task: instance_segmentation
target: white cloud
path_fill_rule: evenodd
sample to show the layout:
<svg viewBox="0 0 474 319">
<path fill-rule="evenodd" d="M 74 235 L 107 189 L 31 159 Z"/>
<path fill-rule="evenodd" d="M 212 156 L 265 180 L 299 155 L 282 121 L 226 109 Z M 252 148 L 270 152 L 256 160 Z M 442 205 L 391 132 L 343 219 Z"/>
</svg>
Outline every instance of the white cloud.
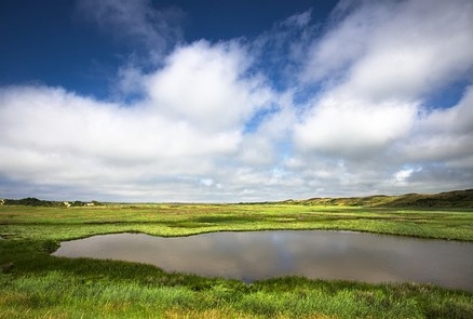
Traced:
<svg viewBox="0 0 474 319">
<path fill-rule="evenodd" d="M 0 90 L 0 156 L 3 160 L 0 169 L 0 176 L 5 176 L 14 181 L 21 181 L 51 187 L 74 185 L 78 187 L 89 187 L 89 193 L 96 192 L 102 196 L 127 196 L 137 199 L 168 195 L 175 200 L 181 196 L 175 193 L 177 188 L 183 189 L 181 200 L 201 200 L 198 189 L 190 186 L 203 185 L 222 192 L 225 184 L 220 182 L 223 176 L 236 174 L 232 169 L 220 165 L 241 160 L 248 149 L 242 150 L 246 122 L 270 102 L 273 95 L 259 75 L 246 75 L 247 53 L 237 42 L 222 43 L 214 45 L 201 41 L 178 49 L 169 55 L 164 67 L 146 75 L 136 70 L 128 70 L 124 79 L 133 79 L 145 98 L 131 103 L 105 102 L 77 95 L 60 88 L 25 86 L 7 87 Z M 155 189 L 165 187 L 168 191 Z M 158 200 L 169 200 L 166 196 Z M 266 145 L 272 147 L 267 140 Z"/>
<path fill-rule="evenodd" d="M 459 77 L 469 78 L 472 66 L 472 1 L 432 1 L 429 5 L 421 1 L 402 1 L 398 3 L 388 1 L 376 2 L 365 2 L 315 44 L 314 49 L 310 54 L 311 62 L 305 72 L 309 76 L 318 79 L 331 72 L 344 70 L 344 83 L 336 89 L 350 96 L 381 101 L 388 99 L 416 99 L 435 90 L 443 87 Z"/>
<path fill-rule="evenodd" d="M 319 92 L 300 114 L 299 121 L 295 126 L 293 138 L 298 152 L 286 163 L 310 185 L 319 189 L 338 189 L 346 194 L 349 189 L 355 194 L 364 188 L 365 194 L 373 192 L 433 191 L 451 187 L 472 187 L 472 115 L 472 87 L 467 88 L 463 98 L 456 106 L 436 110 L 425 103 L 434 94 L 458 81 L 470 82 L 472 69 L 472 1 L 451 2 L 434 1 L 428 6 L 422 1 L 361 1 L 357 2 L 342 2 L 335 12 L 327 30 L 309 46 L 308 57 L 300 76 L 304 85 L 316 87 Z M 338 166 L 329 163 L 344 160 L 345 165 Z"/>
<path fill-rule="evenodd" d="M 473 90 L 471 85 L 465 89 L 464 94 L 458 103 L 450 108 L 442 109 L 435 109 L 431 111 L 427 110 L 423 110 L 418 128 L 418 130 L 430 135 L 444 133 L 467 134 L 472 133 L 473 123 Z"/>
<path fill-rule="evenodd" d="M 213 131 L 240 129 L 241 125 L 247 120 L 259 109 L 267 106 L 271 100 L 271 93 L 258 76 L 246 77 L 246 71 L 249 65 L 247 54 L 237 42 L 222 43 L 212 46 L 203 40 L 188 46 L 179 48 L 168 57 L 163 69 L 149 76 L 146 82 L 146 89 L 150 97 L 150 103 L 152 107 L 172 117 L 181 119 L 197 125 L 202 129 Z"/>
<path fill-rule="evenodd" d="M 205 186 L 209 187 L 213 185 L 214 185 L 214 180 L 210 178 L 203 178 L 200 180 L 200 184 L 204 185 Z"/>
<path fill-rule="evenodd" d="M 170 119 L 158 113 L 152 113 L 143 106 L 128 107 L 116 104 L 106 103 L 68 93 L 61 89 L 39 88 L 12 88 L 3 92 L 2 101 L 2 134 L 5 141 L 15 142 L 15 146 L 51 151 L 60 150 L 92 156 L 99 156 L 104 159 L 115 158 L 125 161 L 148 161 L 160 157 L 201 155 L 210 152 L 223 153 L 232 152 L 240 140 L 240 133 L 233 130 L 217 132 L 210 134 L 200 131 L 183 121 Z"/>
<path fill-rule="evenodd" d="M 273 142 L 269 139 L 263 136 L 257 135 L 251 134 L 253 135 L 246 135 L 243 141 L 241 150 L 240 155 L 240 159 L 242 162 L 252 166 L 264 166 L 274 164 L 276 157 L 276 151 Z"/>
<path fill-rule="evenodd" d="M 375 6 L 364 6 L 360 7 L 354 12 L 347 16 L 341 21 L 333 21 L 329 28 L 321 39 L 317 39 L 310 45 L 306 62 L 300 77 L 303 81 L 318 81 L 325 80 L 332 81 L 336 80 L 341 76 L 359 59 L 366 53 L 372 36 L 380 23 L 388 17 L 389 9 L 382 6 L 379 5 Z"/>
<path fill-rule="evenodd" d="M 428 161 L 448 164 L 452 161 L 457 162 L 456 166 L 463 162 L 466 169 L 472 169 L 473 135 L 473 102 L 472 87 L 468 87 L 460 101 L 455 105 L 447 109 L 423 110 L 417 121 L 417 125 L 413 127 L 409 138 L 401 139 L 397 146 L 399 151 L 405 160 L 413 162 L 426 162 Z"/>
<path fill-rule="evenodd" d="M 416 105 L 397 103 L 371 104 L 370 102 L 344 99 L 328 96 L 316 104 L 310 113 L 306 115 L 301 124 L 295 126 L 295 143 L 303 150 L 312 150 L 335 155 L 362 158 L 371 156 L 374 152 L 378 153 L 390 145 L 390 143 L 402 137 L 408 133 L 415 119 L 417 110 Z"/>
<path fill-rule="evenodd" d="M 421 171 L 421 168 L 416 169 L 412 168 L 408 168 L 406 169 L 402 169 L 393 174 L 393 181 L 395 185 L 406 185 L 407 183 L 407 181 L 414 172 L 418 172 Z"/>
<path fill-rule="evenodd" d="M 312 22 L 310 11 L 292 16 L 252 42 L 240 39 L 213 43 L 204 40 L 189 44 L 176 42 L 180 33 L 166 12 L 153 9 L 149 1 L 82 1 L 78 3 L 81 11 L 102 27 L 144 43 L 152 60 L 144 69 L 132 61 L 119 68 L 115 90 L 119 93 L 115 100 L 107 102 L 46 86 L 21 86 L 0 88 L 0 193 L 11 194 L 7 185 L 14 185 L 26 195 L 59 199 L 90 199 L 162 201 L 228 201 L 269 200 L 341 195 L 350 196 L 378 193 L 423 192 L 472 187 L 472 65 L 472 2 L 432 1 L 429 5 L 420 1 L 368 1 L 342 2 L 326 25 L 320 28 Z M 428 104 L 434 93 L 452 85 L 466 85 L 464 96 L 450 107 L 436 108 Z"/>
<path fill-rule="evenodd" d="M 377 100 L 396 97 L 416 98 L 440 88 L 461 76 L 468 77 L 472 64 L 472 1 L 432 1 L 429 6 L 420 1 L 405 1 L 391 10 L 389 18 L 378 26 L 370 44 L 370 51 L 366 53 L 354 67 L 351 73 L 349 83 L 354 94 L 362 92 Z"/>
</svg>

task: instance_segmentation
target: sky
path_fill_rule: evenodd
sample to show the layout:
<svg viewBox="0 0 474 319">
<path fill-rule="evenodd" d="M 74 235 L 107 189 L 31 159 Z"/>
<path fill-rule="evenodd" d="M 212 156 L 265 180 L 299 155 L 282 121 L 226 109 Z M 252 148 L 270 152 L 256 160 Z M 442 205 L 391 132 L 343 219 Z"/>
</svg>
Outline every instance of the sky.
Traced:
<svg viewBox="0 0 474 319">
<path fill-rule="evenodd" d="M 283 1 L 153 0 L 5 0 L 0 2 L 0 198 L 34 197 L 53 200 L 89 200 L 131 202 L 242 202 L 371 195 L 377 194 L 432 193 L 473 187 L 473 3 L 469 0 L 446 1 L 400 0 Z"/>
</svg>

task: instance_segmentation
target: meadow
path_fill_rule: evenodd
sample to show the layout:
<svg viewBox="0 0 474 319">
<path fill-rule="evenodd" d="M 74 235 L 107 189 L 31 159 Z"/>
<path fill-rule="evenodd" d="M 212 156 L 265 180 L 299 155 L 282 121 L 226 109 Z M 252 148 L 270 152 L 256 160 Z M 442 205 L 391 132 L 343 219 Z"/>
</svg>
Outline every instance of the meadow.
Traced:
<svg viewBox="0 0 474 319">
<path fill-rule="evenodd" d="M 215 278 L 205 278 L 189 274 L 167 273 L 156 267 L 142 264 L 103 260 L 58 258 L 49 255 L 58 247 L 60 241 L 107 233 L 137 232 L 160 236 L 186 236 L 201 233 L 223 231 L 251 231 L 283 229 L 314 229 L 349 230 L 425 238 L 472 241 L 472 209 L 374 207 L 300 203 L 223 204 L 107 204 L 90 207 L 37 207 L 17 205 L 0 206 L 0 236 L 6 240 L 0 240 L 0 318 L 270 318 L 472 318 L 472 292 L 453 290 L 423 284 L 372 284 L 343 281 L 311 280 L 299 277 L 278 278 L 246 284 L 240 281 Z"/>
</svg>

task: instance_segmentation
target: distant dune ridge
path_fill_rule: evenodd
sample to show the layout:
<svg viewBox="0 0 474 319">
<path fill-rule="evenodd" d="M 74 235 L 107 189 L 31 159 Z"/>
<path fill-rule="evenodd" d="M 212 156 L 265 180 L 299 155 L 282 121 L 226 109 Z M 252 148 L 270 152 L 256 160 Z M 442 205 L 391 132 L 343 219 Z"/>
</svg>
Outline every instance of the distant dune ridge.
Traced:
<svg viewBox="0 0 474 319">
<path fill-rule="evenodd" d="M 358 206 L 387 207 L 393 207 L 438 208 L 473 208 L 473 189 L 468 189 L 464 190 L 458 190 L 433 194 L 421 194 L 411 193 L 397 196 L 377 195 L 362 197 L 334 198 L 313 198 L 305 200 L 289 200 L 284 202 L 290 202 L 303 204 L 320 205 Z"/>
<path fill-rule="evenodd" d="M 465 190 L 459 190 L 444 192 L 436 194 L 421 194 L 411 193 L 397 196 L 379 195 L 375 195 L 363 197 L 329 198 L 312 198 L 304 200 L 296 200 L 292 199 L 276 202 L 264 202 L 267 204 L 275 203 L 284 204 L 321 205 L 340 206 L 356 206 L 414 208 L 452 208 L 473 209 L 473 189 L 467 189 Z M 39 206 L 63 206 L 67 207 L 74 206 L 100 206 L 103 204 L 96 201 L 88 202 L 84 202 L 76 201 L 72 202 L 52 201 L 41 200 L 34 198 L 26 198 L 22 199 L 1 199 L 2 205 L 16 205 Z"/>
</svg>

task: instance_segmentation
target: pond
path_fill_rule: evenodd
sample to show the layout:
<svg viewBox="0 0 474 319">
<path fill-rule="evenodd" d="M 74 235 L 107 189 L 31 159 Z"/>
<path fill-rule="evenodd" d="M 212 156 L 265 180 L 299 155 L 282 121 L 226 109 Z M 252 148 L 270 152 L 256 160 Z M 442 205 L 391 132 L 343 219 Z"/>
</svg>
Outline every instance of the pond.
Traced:
<svg viewBox="0 0 474 319">
<path fill-rule="evenodd" d="M 153 264 L 169 272 L 183 272 L 212 277 L 221 277 L 239 279 L 248 283 L 257 280 L 290 275 L 304 276 L 310 278 L 354 280 L 373 283 L 390 282 L 408 282 L 431 283 L 450 288 L 457 288 L 472 291 L 473 276 L 473 247 L 471 242 L 463 242 L 432 240 L 344 231 L 263 231 L 261 232 L 225 232 L 204 234 L 187 237 L 164 238 L 130 233 L 96 236 L 78 240 L 63 242 L 60 247 L 53 255 L 75 258 L 84 257 L 121 260 Z"/>
</svg>

